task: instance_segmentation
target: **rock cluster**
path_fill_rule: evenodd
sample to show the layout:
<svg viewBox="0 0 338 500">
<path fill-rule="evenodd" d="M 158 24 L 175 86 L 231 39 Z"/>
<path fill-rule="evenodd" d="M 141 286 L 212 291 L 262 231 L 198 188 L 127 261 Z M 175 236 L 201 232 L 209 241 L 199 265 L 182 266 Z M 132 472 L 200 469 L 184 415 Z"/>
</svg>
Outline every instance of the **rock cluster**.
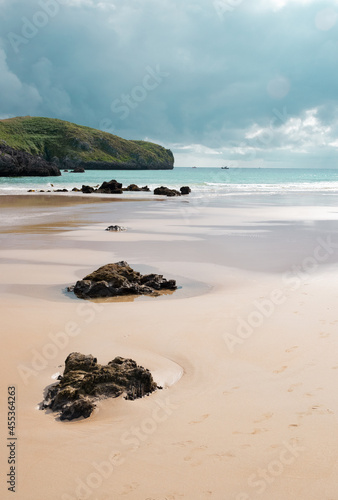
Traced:
<svg viewBox="0 0 338 500">
<path fill-rule="evenodd" d="M 108 182 L 103 182 L 102 185 L 94 192 L 105 194 L 121 194 L 123 193 L 122 184 L 117 182 L 116 180 L 112 180 Z"/>
<path fill-rule="evenodd" d="M 150 372 L 137 364 L 134 360 L 117 357 L 106 365 L 100 365 L 92 355 L 85 355 L 75 352 L 66 357 L 64 375 L 59 377 L 59 382 L 49 388 L 41 407 L 43 409 L 49 409 L 59 413 L 60 420 L 70 420 L 81 417 L 88 418 L 96 407 L 95 401 L 106 398 L 116 398 L 124 393 L 126 399 L 133 400 L 150 394 L 158 388 Z"/>
<path fill-rule="evenodd" d="M 75 187 L 71 190 L 74 192 L 81 192 L 85 194 L 99 193 L 100 194 L 121 194 L 126 191 L 127 192 L 150 192 L 149 186 L 140 187 L 135 184 L 131 184 L 124 189 L 121 184 L 114 179 L 107 182 L 103 182 L 100 187 L 99 185 L 94 187 L 86 185 L 82 185 L 81 189 Z M 189 186 L 182 186 L 179 191 L 162 186 L 155 189 L 154 192 L 155 195 L 159 195 L 171 197 L 185 195 L 189 194 L 191 190 Z M 67 192 L 67 189 L 58 189 L 57 192 Z M 0 176 L 1 174 L 1 154 L 0 156 Z M 79 167 L 78 172 L 83 171 Z M 33 193 L 33 190 L 28 191 Z"/>
<path fill-rule="evenodd" d="M 186 186 L 181 187 L 179 191 L 163 186 L 160 187 L 155 189 L 154 192 L 155 195 L 162 195 L 170 197 L 177 196 L 186 195 L 190 193 L 191 191 L 190 187 Z"/>
<path fill-rule="evenodd" d="M 45 160 L 38 156 L 34 156 L 26 152 L 16 150 L 3 143 L 0 143 L 0 177 L 36 176 L 60 176 L 61 173 L 58 167 L 54 164 Z"/>
<path fill-rule="evenodd" d="M 73 289 L 71 286 L 68 291 L 73 291 L 78 297 L 83 299 L 112 297 L 124 295 L 155 295 L 161 290 L 174 290 L 177 288 L 175 280 L 167 280 L 161 275 L 154 274 L 142 275 L 130 267 L 127 262 L 123 262 L 114 263 L 103 266 L 76 283 Z"/>
</svg>

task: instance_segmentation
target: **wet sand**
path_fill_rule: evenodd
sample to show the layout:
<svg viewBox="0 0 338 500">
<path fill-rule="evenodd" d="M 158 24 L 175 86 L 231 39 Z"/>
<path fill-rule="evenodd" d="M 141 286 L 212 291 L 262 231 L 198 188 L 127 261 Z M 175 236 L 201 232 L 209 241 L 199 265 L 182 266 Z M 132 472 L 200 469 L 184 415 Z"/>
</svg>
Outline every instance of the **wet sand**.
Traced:
<svg viewBox="0 0 338 500">
<path fill-rule="evenodd" d="M 337 389 L 335 377 L 338 371 L 337 307 L 338 289 L 338 216 L 335 207 L 322 205 L 273 204 L 271 198 L 244 207 L 240 199 L 225 206 L 200 206 L 187 199 L 91 204 L 81 206 L 45 203 L 32 208 L 38 218 L 22 218 L 22 207 L 11 206 L 11 232 L 1 225 L 0 275 L 2 334 L 1 366 L 2 422 L 1 471 L 7 472 L 6 427 L 6 387 L 17 386 L 17 500 L 95 499 L 158 500 L 194 499 L 239 500 L 264 499 L 331 500 L 337 497 Z M 65 358 L 72 350 L 94 354 L 102 364 L 119 355 L 132 358 L 152 371 L 155 380 L 165 388 L 142 400 L 126 401 L 122 398 L 103 401 L 89 420 L 59 423 L 54 414 L 37 410 L 45 389 L 62 370 Z M 102 264 L 124 260 L 140 271 L 151 269 L 177 280 L 182 289 L 167 297 L 101 303 L 84 301 L 66 294 L 64 288 Z M 106 225 L 118 223 L 129 229 L 122 233 L 104 232 Z M 2 481 L 1 498 L 13 497 Z"/>
</svg>

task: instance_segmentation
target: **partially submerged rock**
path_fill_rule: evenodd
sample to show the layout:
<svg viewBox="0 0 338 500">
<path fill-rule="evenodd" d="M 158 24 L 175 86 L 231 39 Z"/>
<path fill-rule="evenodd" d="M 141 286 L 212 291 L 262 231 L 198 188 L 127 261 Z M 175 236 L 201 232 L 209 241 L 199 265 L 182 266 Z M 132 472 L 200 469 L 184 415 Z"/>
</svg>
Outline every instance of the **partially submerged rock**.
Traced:
<svg viewBox="0 0 338 500">
<path fill-rule="evenodd" d="M 191 193 L 191 188 L 188 186 L 182 186 L 180 189 L 180 191 L 182 195 L 186 195 Z"/>
<path fill-rule="evenodd" d="M 124 191 L 135 192 L 141 192 L 139 191 L 149 192 L 150 190 L 148 186 L 140 187 L 135 184 L 130 184 L 128 187 L 123 189 Z"/>
<path fill-rule="evenodd" d="M 181 196 L 181 193 L 178 191 L 174 189 L 171 189 L 167 187 L 163 186 L 162 186 L 155 189 L 154 192 L 155 195 L 164 195 L 170 197 L 177 196 Z"/>
<path fill-rule="evenodd" d="M 175 280 L 167 280 L 161 275 L 154 274 L 142 275 L 130 267 L 127 262 L 122 261 L 117 263 L 108 264 L 99 268 L 99 269 L 88 275 L 76 283 L 73 290 L 77 297 L 84 299 L 111 297 L 125 295 L 156 295 L 159 290 L 174 290 L 177 288 Z"/>
<path fill-rule="evenodd" d="M 78 166 L 74 168 L 71 172 L 72 173 L 84 173 L 85 171 L 86 170 L 82 167 Z"/>
<path fill-rule="evenodd" d="M 96 191 L 95 190 L 94 188 L 90 186 L 82 185 L 81 192 L 82 190 L 82 193 L 86 194 L 90 194 Z"/>
<path fill-rule="evenodd" d="M 97 193 L 108 194 L 122 194 L 123 192 L 122 188 L 122 184 L 117 182 L 116 180 L 112 180 L 108 182 L 103 182 L 101 186 L 96 191 Z"/>
<path fill-rule="evenodd" d="M 123 227 L 118 225 L 112 225 L 110 226 L 109 226 L 104 230 L 109 231 L 113 231 L 117 232 L 122 231 L 126 231 L 126 228 Z"/>
<path fill-rule="evenodd" d="M 50 409 L 60 414 L 60 420 L 70 420 L 81 417 L 88 418 L 96 407 L 95 401 L 111 397 L 116 398 L 124 393 L 126 399 L 133 400 L 150 394 L 158 388 L 150 372 L 137 364 L 134 360 L 117 357 L 106 365 L 100 365 L 92 355 L 85 355 L 75 352 L 66 357 L 64 375 L 60 377 L 59 382 L 48 389 L 45 399 L 42 404 L 42 409 Z"/>
</svg>

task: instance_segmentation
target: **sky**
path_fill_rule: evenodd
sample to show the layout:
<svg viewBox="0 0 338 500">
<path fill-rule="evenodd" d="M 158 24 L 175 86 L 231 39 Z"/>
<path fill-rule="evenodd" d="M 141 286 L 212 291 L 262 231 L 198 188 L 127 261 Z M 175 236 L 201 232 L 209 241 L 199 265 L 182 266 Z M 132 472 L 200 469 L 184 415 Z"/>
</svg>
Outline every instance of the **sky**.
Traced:
<svg viewBox="0 0 338 500">
<path fill-rule="evenodd" d="M 57 118 L 104 130 L 127 139 L 151 140 L 173 150 L 176 167 L 205 166 L 338 168 L 338 0 L 24 0 L 0 0 L 0 118 L 31 115 Z"/>
</svg>

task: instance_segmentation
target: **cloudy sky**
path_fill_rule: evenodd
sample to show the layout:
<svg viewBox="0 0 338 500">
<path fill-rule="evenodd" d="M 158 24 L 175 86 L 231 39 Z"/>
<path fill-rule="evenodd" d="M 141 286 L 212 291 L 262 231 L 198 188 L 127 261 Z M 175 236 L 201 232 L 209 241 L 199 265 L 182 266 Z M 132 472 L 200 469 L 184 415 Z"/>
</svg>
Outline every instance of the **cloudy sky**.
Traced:
<svg viewBox="0 0 338 500">
<path fill-rule="evenodd" d="M 54 117 L 105 130 L 126 138 L 145 139 L 160 143 L 173 150 L 177 166 L 199 166 L 338 167 L 338 0 L 30 0 L 0 0 L 0 118 L 28 115 Z"/>
</svg>

